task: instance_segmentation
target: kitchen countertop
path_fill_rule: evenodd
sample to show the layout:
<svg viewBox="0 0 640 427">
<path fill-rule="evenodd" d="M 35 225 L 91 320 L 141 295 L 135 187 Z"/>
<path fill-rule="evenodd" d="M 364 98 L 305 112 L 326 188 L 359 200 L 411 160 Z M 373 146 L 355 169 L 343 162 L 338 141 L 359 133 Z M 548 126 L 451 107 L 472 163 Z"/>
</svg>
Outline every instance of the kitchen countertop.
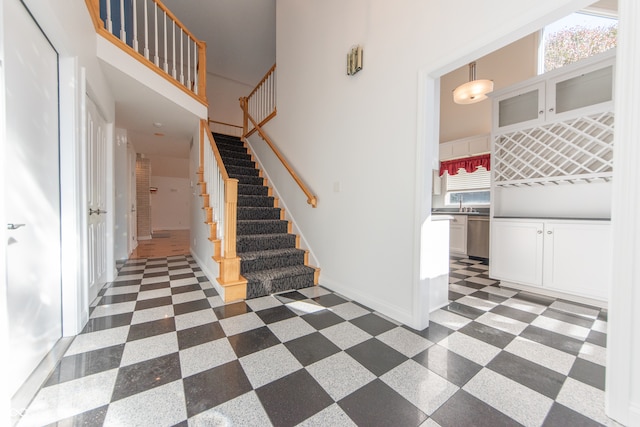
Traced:
<svg viewBox="0 0 640 427">
<path fill-rule="evenodd" d="M 482 216 L 487 217 L 489 216 L 489 212 L 459 212 L 456 210 L 450 210 L 452 211 L 436 209 L 438 210 L 432 210 L 432 215 L 456 215 L 477 216 Z"/>
<path fill-rule="evenodd" d="M 512 219 L 535 220 L 556 220 L 579 221 L 610 221 L 610 218 L 597 218 L 575 217 L 564 217 L 542 216 L 494 216 L 493 219 Z"/>
</svg>

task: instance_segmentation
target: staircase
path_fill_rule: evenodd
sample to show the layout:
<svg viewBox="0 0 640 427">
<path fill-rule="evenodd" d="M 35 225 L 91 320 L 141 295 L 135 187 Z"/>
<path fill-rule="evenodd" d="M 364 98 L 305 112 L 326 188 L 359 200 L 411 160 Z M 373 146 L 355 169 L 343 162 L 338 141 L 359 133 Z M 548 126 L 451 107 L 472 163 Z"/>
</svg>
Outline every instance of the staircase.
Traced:
<svg viewBox="0 0 640 427">
<path fill-rule="evenodd" d="M 277 200 L 270 195 L 270 190 L 266 185 L 250 155 L 240 138 L 218 134 L 213 135 L 229 177 L 238 179 L 237 232 L 236 254 L 241 258 L 241 275 L 247 279 L 247 299 L 260 297 L 279 292 L 315 286 L 319 270 L 308 266 L 308 253 L 298 248 L 298 237 L 290 232 L 290 223 L 283 219 L 284 213 L 277 205 Z"/>
</svg>

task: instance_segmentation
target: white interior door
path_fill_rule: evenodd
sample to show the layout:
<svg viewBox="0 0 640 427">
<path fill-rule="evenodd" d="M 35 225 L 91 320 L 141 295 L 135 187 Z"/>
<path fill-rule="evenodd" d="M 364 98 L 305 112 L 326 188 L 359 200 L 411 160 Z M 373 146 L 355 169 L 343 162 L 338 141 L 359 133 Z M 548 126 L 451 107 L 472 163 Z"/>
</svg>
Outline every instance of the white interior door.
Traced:
<svg viewBox="0 0 640 427">
<path fill-rule="evenodd" d="M 7 295 L 9 339 L 8 384 L 11 396 L 16 392 L 60 338 L 62 333 L 60 243 L 60 212 L 58 112 L 58 57 L 55 51 L 19 0 L 4 1 L 5 61 L 6 139 L 5 164 L 5 214 L 7 222 Z"/>
<path fill-rule="evenodd" d="M 86 122 L 87 140 L 87 190 L 88 228 L 87 232 L 88 252 L 88 270 L 89 288 L 88 292 L 89 302 L 93 301 L 107 280 L 107 187 L 106 183 L 107 171 L 107 135 L 106 122 L 91 99 L 86 97 L 87 113 Z"/>
</svg>

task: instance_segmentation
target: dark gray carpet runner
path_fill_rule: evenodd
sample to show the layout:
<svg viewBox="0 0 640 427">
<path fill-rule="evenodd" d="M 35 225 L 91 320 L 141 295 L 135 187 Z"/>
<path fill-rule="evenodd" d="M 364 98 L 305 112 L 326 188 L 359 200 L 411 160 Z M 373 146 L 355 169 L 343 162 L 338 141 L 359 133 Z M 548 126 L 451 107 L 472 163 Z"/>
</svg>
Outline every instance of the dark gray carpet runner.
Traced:
<svg viewBox="0 0 640 427">
<path fill-rule="evenodd" d="M 260 297 L 283 291 L 314 286 L 314 269 L 304 265 L 304 251 L 296 248 L 296 236 L 288 232 L 288 222 L 280 219 L 281 215 L 279 208 L 274 207 L 274 198 L 268 195 L 268 189 L 259 175 L 259 171 L 239 138 L 217 134 L 213 135 L 229 177 L 239 179 L 237 218 L 237 252 L 241 260 L 241 274 L 248 280 L 247 289 L 247 299 Z"/>
</svg>

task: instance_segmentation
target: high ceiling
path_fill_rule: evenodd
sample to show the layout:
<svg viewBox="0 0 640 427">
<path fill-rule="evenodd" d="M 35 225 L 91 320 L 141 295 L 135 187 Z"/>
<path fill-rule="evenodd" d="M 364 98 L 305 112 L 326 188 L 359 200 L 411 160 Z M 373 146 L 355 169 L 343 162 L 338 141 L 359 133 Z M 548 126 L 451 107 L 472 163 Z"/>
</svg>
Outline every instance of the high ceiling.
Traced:
<svg viewBox="0 0 640 427">
<path fill-rule="evenodd" d="M 276 10 L 275 0 L 163 0 L 164 3 L 196 37 L 207 42 L 207 72 L 252 86 L 256 85 L 275 62 L 276 54 L 275 28 Z"/>
</svg>

